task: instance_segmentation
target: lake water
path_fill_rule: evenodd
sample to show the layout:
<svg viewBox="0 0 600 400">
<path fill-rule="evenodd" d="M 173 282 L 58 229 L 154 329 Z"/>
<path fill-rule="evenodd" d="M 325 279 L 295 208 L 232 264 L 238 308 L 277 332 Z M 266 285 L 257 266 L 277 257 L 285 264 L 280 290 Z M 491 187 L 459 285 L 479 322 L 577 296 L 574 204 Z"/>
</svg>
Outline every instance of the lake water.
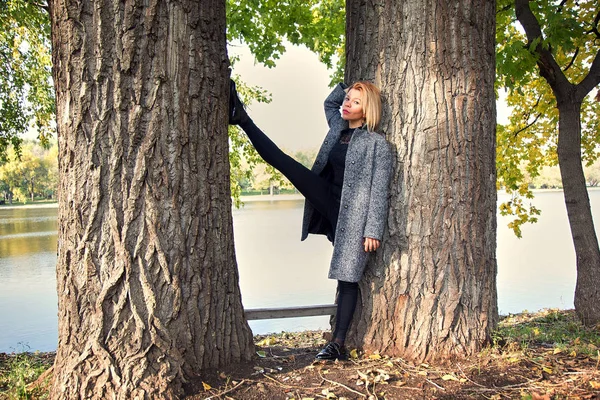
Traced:
<svg viewBox="0 0 600 400">
<path fill-rule="evenodd" d="M 243 209 L 234 210 L 235 245 L 240 275 L 240 284 L 245 308 L 290 306 L 333 303 L 335 282 L 326 278 L 332 247 L 324 237 L 310 237 L 304 242 L 299 241 L 303 200 L 298 200 L 248 201 Z M 51 351 L 57 348 L 57 304 L 55 271 L 56 257 L 57 224 L 55 207 L 36 208 L 0 208 L 0 352 L 31 350 Z M 537 224 L 524 226 L 522 239 L 518 239 L 506 226 L 508 218 L 498 216 L 498 244 L 497 249 L 499 310 L 501 314 L 515 313 L 525 310 L 534 311 L 544 308 L 572 308 L 576 275 L 575 258 L 562 191 L 537 192 L 533 203 L 543 211 Z M 310 317 L 249 322 L 254 333 L 328 328 L 328 317 Z M 593 210 L 600 210 L 600 190 L 589 190 Z M 506 201 L 506 195 L 499 194 L 499 201 Z"/>
</svg>

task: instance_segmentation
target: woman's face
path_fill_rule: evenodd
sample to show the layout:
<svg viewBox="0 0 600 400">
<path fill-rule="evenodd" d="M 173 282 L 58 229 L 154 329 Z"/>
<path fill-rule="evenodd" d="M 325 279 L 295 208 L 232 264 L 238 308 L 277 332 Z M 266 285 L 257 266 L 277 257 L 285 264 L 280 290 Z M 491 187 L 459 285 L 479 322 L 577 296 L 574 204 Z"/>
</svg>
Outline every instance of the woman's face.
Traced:
<svg viewBox="0 0 600 400">
<path fill-rule="evenodd" d="M 342 119 L 349 121 L 349 127 L 352 128 L 363 126 L 364 116 L 362 96 L 362 92 L 356 89 L 352 89 L 347 93 L 342 106 Z"/>
</svg>

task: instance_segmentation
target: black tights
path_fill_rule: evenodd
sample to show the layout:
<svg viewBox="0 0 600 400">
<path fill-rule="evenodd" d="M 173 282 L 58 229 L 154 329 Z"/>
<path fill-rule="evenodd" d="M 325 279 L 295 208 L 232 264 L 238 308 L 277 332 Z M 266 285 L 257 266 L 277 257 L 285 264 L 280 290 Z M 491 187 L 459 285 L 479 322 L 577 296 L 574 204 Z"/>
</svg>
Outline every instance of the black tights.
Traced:
<svg viewBox="0 0 600 400">
<path fill-rule="evenodd" d="M 341 344 L 344 343 L 349 326 L 352 320 L 356 305 L 358 296 L 358 282 L 347 282 L 338 280 L 337 308 L 335 329 L 333 333 L 333 337 L 335 341 Z"/>
<path fill-rule="evenodd" d="M 260 156 L 269 164 L 281 172 L 303 195 L 311 205 L 329 221 L 334 232 L 337 224 L 338 210 L 335 206 L 336 200 L 333 196 L 330 183 L 283 152 L 256 126 L 252 120 L 249 119 L 240 125 L 247 135 Z M 336 323 L 334 334 L 334 339 L 338 342 L 344 342 L 356 305 L 358 294 L 358 283 L 338 281 L 338 289 Z"/>
<path fill-rule="evenodd" d="M 330 183 L 283 152 L 256 126 L 252 120 L 248 119 L 249 120 L 240 125 L 247 135 L 260 156 L 269 164 L 286 176 L 289 180 L 314 208 L 329 221 L 334 232 L 337 224 L 338 210 L 335 206 L 336 201 L 332 194 Z"/>
</svg>

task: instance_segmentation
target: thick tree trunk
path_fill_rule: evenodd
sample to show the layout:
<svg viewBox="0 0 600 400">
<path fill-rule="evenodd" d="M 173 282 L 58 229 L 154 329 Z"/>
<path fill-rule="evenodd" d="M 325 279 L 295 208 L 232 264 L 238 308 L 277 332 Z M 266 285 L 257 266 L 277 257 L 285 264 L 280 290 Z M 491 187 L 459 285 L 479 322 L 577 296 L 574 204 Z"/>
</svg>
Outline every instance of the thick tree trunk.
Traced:
<svg viewBox="0 0 600 400">
<path fill-rule="evenodd" d="M 592 327 L 600 322 L 600 253 L 588 196 L 582 164 L 581 149 L 581 131 L 580 110 L 581 102 L 576 99 L 559 101 L 559 120 L 558 157 L 565 201 L 576 257 L 577 276 L 574 303 L 577 314 L 584 324 Z M 569 90 L 564 90 L 560 93 L 568 94 Z"/>
<path fill-rule="evenodd" d="M 224 0 L 191 1 L 133 0 L 70 1 L 56 0 L 51 2 L 54 78 L 56 87 L 59 152 L 59 236 L 57 278 L 59 305 L 59 336 L 52 399 L 155 399 L 180 397 L 183 383 L 203 369 L 249 359 L 253 352 L 251 332 L 243 316 L 233 244 L 227 133 L 228 60 L 226 53 Z"/>
<path fill-rule="evenodd" d="M 382 87 L 384 114 L 381 130 L 396 148 L 397 164 L 392 183 L 388 230 L 382 248 L 371 262 L 361 283 L 361 296 L 349 337 L 350 343 L 371 351 L 378 351 L 418 360 L 423 360 L 473 354 L 488 342 L 497 323 L 496 262 L 496 208 L 494 67 L 495 2 L 486 0 L 374 2 L 347 0 L 347 50 L 346 82 L 364 79 L 373 80 Z"/>
</svg>

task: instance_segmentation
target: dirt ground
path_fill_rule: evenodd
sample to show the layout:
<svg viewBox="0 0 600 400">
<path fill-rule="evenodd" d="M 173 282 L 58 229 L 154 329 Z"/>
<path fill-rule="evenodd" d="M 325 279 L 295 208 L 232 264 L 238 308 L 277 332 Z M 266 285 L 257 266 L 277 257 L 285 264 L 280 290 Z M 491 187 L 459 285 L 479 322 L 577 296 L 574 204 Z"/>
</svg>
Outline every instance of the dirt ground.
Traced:
<svg viewBox="0 0 600 400">
<path fill-rule="evenodd" d="M 257 352 L 252 362 L 219 370 L 203 371 L 200 379 L 191 382 L 186 389 L 188 396 L 186 400 L 209 399 L 275 400 L 282 399 L 308 400 L 313 399 L 492 399 L 550 400 L 557 399 L 600 399 L 600 327 L 586 328 L 579 323 L 573 311 L 549 310 L 532 314 L 524 313 L 504 318 L 494 336 L 494 346 L 483 350 L 475 356 L 444 363 L 417 364 L 398 358 L 391 358 L 377 354 L 363 354 L 352 351 L 349 361 L 327 362 L 315 362 L 314 357 L 326 342 L 325 332 L 313 331 L 256 336 L 255 341 Z M 46 371 L 36 381 L 28 385 L 29 395 L 21 398 L 46 398 L 55 353 L 34 353 L 24 360 Z M 0 354 L 0 377 L 8 375 L 7 368 L 20 355 Z M 2 384 L 0 379 L 0 398 L 4 398 Z"/>
<path fill-rule="evenodd" d="M 377 354 L 356 354 L 356 358 L 341 362 L 315 362 L 314 355 L 326 342 L 323 338 L 323 332 L 303 332 L 257 337 L 257 356 L 254 363 L 220 371 L 208 371 L 203 375 L 203 379 L 187 389 L 194 393 L 186 400 L 207 399 L 370 399 L 526 399 L 539 400 L 562 399 L 600 399 L 600 376 L 598 358 L 564 353 L 549 345 L 530 345 L 524 350 L 519 346 L 485 350 L 477 356 L 450 363 L 435 365 L 424 364 L 416 365 L 397 358 L 383 357 Z"/>
</svg>

